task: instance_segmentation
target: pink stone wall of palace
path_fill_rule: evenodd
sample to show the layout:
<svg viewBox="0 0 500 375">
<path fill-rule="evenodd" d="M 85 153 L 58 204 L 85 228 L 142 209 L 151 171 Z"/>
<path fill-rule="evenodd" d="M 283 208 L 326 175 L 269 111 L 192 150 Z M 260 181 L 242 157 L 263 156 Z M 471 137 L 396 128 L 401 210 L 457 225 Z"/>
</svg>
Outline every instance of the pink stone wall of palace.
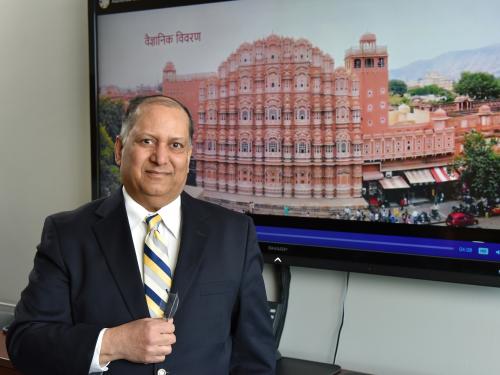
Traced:
<svg viewBox="0 0 500 375">
<path fill-rule="evenodd" d="M 196 182 L 209 197 L 211 192 L 275 198 L 361 198 L 363 173 L 405 170 L 448 165 L 461 150 L 464 133 L 473 129 L 483 132 L 487 136 L 493 136 L 500 128 L 500 116 L 483 106 L 477 112 L 450 118 L 442 108 L 430 113 L 430 120 L 423 123 L 402 120 L 389 125 L 388 82 L 388 55 L 386 47 L 377 45 L 375 35 L 368 33 L 359 38 L 359 46 L 347 49 L 343 67 L 335 68 L 333 59 L 304 39 L 295 39 L 273 35 L 251 43 L 244 43 L 219 66 L 217 74 L 176 75 L 174 64 L 168 62 L 164 69 L 163 93 L 177 98 L 185 103 L 192 112 L 196 126 L 193 155 L 196 160 Z"/>
</svg>

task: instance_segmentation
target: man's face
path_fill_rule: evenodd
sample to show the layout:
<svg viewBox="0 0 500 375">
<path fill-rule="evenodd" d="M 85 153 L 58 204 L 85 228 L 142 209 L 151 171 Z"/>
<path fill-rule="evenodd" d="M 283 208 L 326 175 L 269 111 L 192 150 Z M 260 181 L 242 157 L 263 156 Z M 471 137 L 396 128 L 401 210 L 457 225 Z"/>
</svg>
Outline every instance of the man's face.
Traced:
<svg viewBox="0 0 500 375">
<path fill-rule="evenodd" d="M 172 201 L 180 194 L 185 184 L 189 168 L 189 163 L 192 151 L 189 141 L 189 118 L 183 110 L 176 108 L 171 108 L 158 104 L 146 104 L 141 109 L 141 113 L 135 125 L 130 131 L 124 143 L 118 136 L 115 145 L 115 159 L 120 168 L 122 183 L 130 196 L 149 211 L 156 211 Z"/>
</svg>

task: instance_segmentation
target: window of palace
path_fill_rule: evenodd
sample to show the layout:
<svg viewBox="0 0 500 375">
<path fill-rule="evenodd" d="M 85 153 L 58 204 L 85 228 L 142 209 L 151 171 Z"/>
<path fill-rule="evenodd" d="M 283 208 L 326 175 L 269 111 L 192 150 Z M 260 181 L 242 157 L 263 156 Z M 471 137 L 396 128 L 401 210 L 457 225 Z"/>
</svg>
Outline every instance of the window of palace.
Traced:
<svg viewBox="0 0 500 375">
<path fill-rule="evenodd" d="M 216 86 L 214 84 L 210 84 L 209 87 L 209 98 L 215 98 L 216 96 Z"/>
<path fill-rule="evenodd" d="M 325 145 L 325 153 L 330 154 L 334 153 L 333 152 L 333 147 L 334 149 L 333 145 L 329 144 L 327 145 Z"/>
<path fill-rule="evenodd" d="M 335 82 L 335 88 L 336 92 L 342 92 L 346 91 L 347 87 L 347 80 L 344 78 L 337 78 Z"/>
<path fill-rule="evenodd" d="M 197 142 L 196 145 L 196 150 L 198 154 L 201 154 L 203 151 L 203 142 Z"/>
<path fill-rule="evenodd" d="M 247 153 L 251 152 L 251 145 L 248 139 L 242 139 L 240 142 L 240 152 Z"/>
<path fill-rule="evenodd" d="M 204 122 L 205 120 L 205 113 L 203 112 L 199 112 L 199 120 L 200 122 Z"/>
<path fill-rule="evenodd" d="M 246 109 L 241 110 L 240 115 L 240 120 L 246 121 L 251 120 L 251 111 L 245 108 Z"/>
<path fill-rule="evenodd" d="M 359 94 L 359 81 L 353 81 L 352 84 L 352 95 L 354 96 L 358 96 Z"/>
<path fill-rule="evenodd" d="M 354 144 L 353 149 L 354 147 L 354 152 L 355 156 L 360 156 L 361 154 L 361 144 Z"/>
<path fill-rule="evenodd" d="M 268 140 L 266 147 L 266 152 L 277 153 L 275 152 L 280 152 L 278 139 L 274 138 L 272 138 Z"/>
<path fill-rule="evenodd" d="M 314 112 L 313 113 L 313 118 L 316 120 L 321 120 L 321 113 L 320 111 L 316 111 Z"/>
<path fill-rule="evenodd" d="M 446 139 L 446 147 L 448 148 L 452 147 L 453 142 L 453 138 L 449 136 Z"/>
<path fill-rule="evenodd" d="M 266 87 L 271 89 L 272 90 L 278 89 L 280 86 L 280 78 L 278 74 L 274 73 L 270 73 L 267 77 L 267 83 Z"/>
<path fill-rule="evenodd" d="M 379 68 L 381 68 L 385 66 L 385 62 L 384 58 L 378 58 L 378 64 L 377 64 Z"/>
<path fill-rule="evenodd" d="M 215 121 L 217 117 L 217 114 L 215 110 L 212 109 L 208 111 L 208 117 L 209 121 Z"/>
<path fill-rule="evenodd" d="M 365 66 L 366 68 L 370 68 L 374 67 L 374 62 L 373 58 L 366 58 L 365 61 Z"/>
<path fill-rule="evenodd" d="M 337 148 L 339 155 L 342 156 L 348 153 L 349 151 L 348 142 L 344 140 L 338 143 Z"/>
<path fill-rule="evenodd" d="M 370 153 L 370 144 L 366 143 L 364 146 L 365 149 L 364 154 L 367 155 Z"/>
<path fill-rule="evenodd" d="M 314 153 L 317 155 L 321 155 L 322 148 L 321 145 L 315 145 L 314 148 Z"/>
<path fill-rule="evenodd" d="M 308 87 L 307 80 L 307 76 L 304 74 L 299 74 L 296 78 L 295 89 L 296 87 L 297 91 L 303 91 Z"/>
<path fill-rule="evenodd" d="M 226 113 L 222 112 L 219 114 L 220 120 L 221 121 L 225 121 L 226 119 Z"/>
<path fill-rule="evenodd" d="M 227 91 L 226 93 L 226 88 L 225 86 L 221 86 L 220 91 L 220 95 L 222 98 L 226 97 Z"/>
<path fill-rule="evenodd" d="M 212 152 L 216 151 L 216 141 L 213 139 L 208 139 L 206 143 L 206 151 Z"/>
<path fill-rule="evenodd" d="M 332 118 L 332 111 L 325 111 L 325 119 L 327 120 L 331 120 Z"/>
<path fill-rule="evenodd" d="M 416 149 L 417 151 L 421 151 L 421 145 L 422 147 L 421 140 L 422 139 L 417 139 L 416 142 Z"/>
<path fill-rule="evenodd" d="M 302 108 L 297 109 L 296 112 L 296 120 L 306 120 L 308 116 L 307 114 L 307 110 L 306 109 L 301 107 Z"/>
<path fill-rule="evenodd" d="M 372 112 L 373 108 L 373 105 L 371 104 L 370 103 L 367 107 L 367 111 L 370 112 Z"/>
<path fill-rule="evenodd" d="M 250 63 L 251 62 L 251 58 L 249 53 L 247 52 L 245 52 L 241 54 L 240 62 L 244 64 Z"/>
<path fill-rule="evenodd" d="M 367 89 L 367 96 L 369 97 L 373 97 L 373 90 L 369 89 L 368 91 Z"/>
<path fill-rule="evenodd" d="M 381 124 L 385 124 L 386 120 L 387 119 L 383 116 L 381 117 L 380 118 L 380 122 Z"/>
<path fill-rule="evenodd" d="M 266 108 L 266 120 L 272 120 L 270 121 L 280 120 L 281 116 L 280 115 L 280 110 L 276 107 L 272 106 L 274 107 L 270 107 Z"/>
<path fill-rule="evenodd" d="M 353 110 L 352 113 L 353 122 L 359 122 L 360 120 L 360 110 Z"/>
<path fill-rule="evenodd" d="M 205 98 L 205 90 L 204 88 L 200 88 L 199 91 L 199 96 L 200 100 L 204 100 Z"/>
<path fill-rule="evenodd" d="M 354 68 L 361 68 L 361 59 L 358 58 L 354 60 Z"/>
<path fill-rule="evenodd" d="M 396 151 L 399 155 L 402 151 L 402 145 L 401 141 L 398 140 L 396 143 Z"/>
<path fill-rule="evenodd" d="M 250 90 L 251 83 L 249 78 L 247 77 L 243 78 L 242 78 L 240 82 L 240 91 L 243 92 L 249 92 Z"/>
<path fill-rule="evenodd" d="M 412 144 L 411 140 L 407 140 L 407 151 L 411 151 L 412 149 Z"/>
<path fill-rule="evenodd" d="M 380 103 L 380 107 L 381 109 L 385 109 L 386 105 L 385 101 L 381 101 Z"/>
<path fill-rule="evenodd" d="M 284 115 L 284 120 L 288 121 L 291 120 L 291 112 L 285 112 Z"/>
<path fill-rule="evenodd" d="M 235 95 L 236 93 L 236 83 L 233 81 L 231 81 L 230 84 L 230 95 Z"/>
<path fill-rule="evenodd" d="M 316 92 L 320 90 L 320 82 L 321 82 L 319 78 L 315 78 L 313 82 L 314 88 L 314 89 Z"/>
<path fill-rule="evenodd" d="M 348 120 L 348 111 L 346 107 L 341 107 L 337 109 L 336 114 L 337 114 L 336 119 L 341 121 L 346 120 Z"/>
<path fill-rule="evenodd" d="M 301 154 L 305 154 L 309 153 L 309 143 L 305 141 L 299 141 L 296 146 L 296 153 Z"/>
<path fill-rule="evenodd" d="M 256 121 L 262 121 L 262 113 L 258 112 L 257 114 L 256 112 Z"/>
<path fill-rule="evenodd" d="M 375 153 L 379 155 L 381 150 L 381 147 L 380 142 L 375 142 Z"/>
</svg>

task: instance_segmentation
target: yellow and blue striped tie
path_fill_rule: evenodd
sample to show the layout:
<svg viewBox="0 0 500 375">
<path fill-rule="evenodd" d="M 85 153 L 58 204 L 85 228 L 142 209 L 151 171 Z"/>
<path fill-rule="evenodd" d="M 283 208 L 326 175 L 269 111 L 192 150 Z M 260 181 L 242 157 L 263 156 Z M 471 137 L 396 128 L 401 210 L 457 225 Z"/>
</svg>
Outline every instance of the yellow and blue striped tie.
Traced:
<svg viewBox="0 0 500 375">
<path fill-rule="evenodd" d="M 170 290 L 172 282 L 172 273 L 168 263 L 168 253 L 166 244 L 159 232 L 158 227 L 163 218 L 158 214 L 146 217 L 147 231 L 144 248 L 144 276 L 145 294 L 147 303 L 151 317 L 155 318 L 159 317 L 163 317 L 163 308 L 166 304 L 168 293 Z"/>
</svg>

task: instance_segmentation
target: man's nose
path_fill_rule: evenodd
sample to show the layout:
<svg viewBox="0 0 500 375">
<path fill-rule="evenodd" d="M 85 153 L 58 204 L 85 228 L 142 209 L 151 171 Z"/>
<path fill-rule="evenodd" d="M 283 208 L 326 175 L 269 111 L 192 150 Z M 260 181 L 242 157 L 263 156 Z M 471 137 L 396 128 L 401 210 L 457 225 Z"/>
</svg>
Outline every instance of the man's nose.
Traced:
<svg viewBox="0 0 500 375">
<path fill-rule="evenodd" d="M 155 148 L 155 151 L 152 156 L 153 161 L 157 164 L 162 165 L 168 163 L 169 159 L 169 153 L 167 147 L 159 145 Z"/>
</svg>

